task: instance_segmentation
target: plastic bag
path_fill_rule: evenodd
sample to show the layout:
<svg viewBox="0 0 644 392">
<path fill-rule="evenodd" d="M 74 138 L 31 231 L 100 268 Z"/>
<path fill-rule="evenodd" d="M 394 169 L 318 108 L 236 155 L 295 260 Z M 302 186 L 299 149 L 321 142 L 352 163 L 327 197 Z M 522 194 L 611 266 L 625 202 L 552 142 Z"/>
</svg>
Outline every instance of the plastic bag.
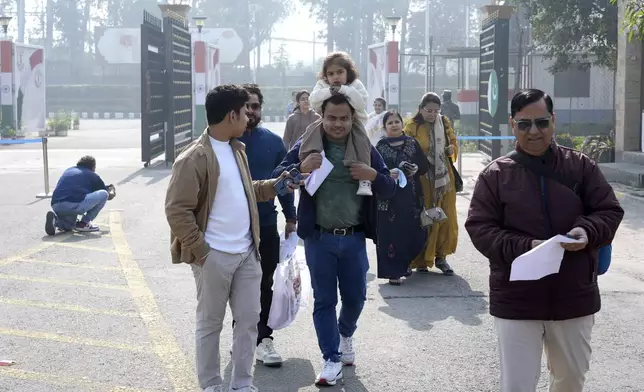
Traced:
<svg viewBox="0 0 644 392">
<path fill-rule="evenodd" d="M 285 239 L 284 233 L 281 233 L 280 260 L 274 275 L 273 296 L 267 325 L 274 330 L 278 330 L 288 327 L 295 320 L 301 309 L 308 307 L 311 290 L 312 292 L 310 274 L 307 266 L 305 260 L 303 248 L 297 246 L 298 238 L 296 234 L 291 234 L 288 239 Z"/>
</svg>

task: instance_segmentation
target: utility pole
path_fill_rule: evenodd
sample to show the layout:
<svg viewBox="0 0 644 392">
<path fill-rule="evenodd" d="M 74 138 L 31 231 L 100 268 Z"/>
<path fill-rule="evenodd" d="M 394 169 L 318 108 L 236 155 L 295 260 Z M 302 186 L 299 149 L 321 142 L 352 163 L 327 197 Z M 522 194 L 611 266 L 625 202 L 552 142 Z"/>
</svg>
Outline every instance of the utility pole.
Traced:
<svg viewBox="0 0 644 392">
<path fill-rule="evenodd" d="M 430 61 L 431 55 L 430 20 L 430 0 L 425 0 L 425 25 L 425 47 L 426 65 L 425 84 L 426 86 L 425 91 L 430 91 Z"/>
<path fill-rule="evenodd" d="M 470 29 L 471 7 L 468 1 L 465 7 L 465 46 L 466 48 L 470 46 Z M 465 58 L 465 67 L 464 89 L 469 89 L 470 85 L 470 57 Z"/>
</svg>

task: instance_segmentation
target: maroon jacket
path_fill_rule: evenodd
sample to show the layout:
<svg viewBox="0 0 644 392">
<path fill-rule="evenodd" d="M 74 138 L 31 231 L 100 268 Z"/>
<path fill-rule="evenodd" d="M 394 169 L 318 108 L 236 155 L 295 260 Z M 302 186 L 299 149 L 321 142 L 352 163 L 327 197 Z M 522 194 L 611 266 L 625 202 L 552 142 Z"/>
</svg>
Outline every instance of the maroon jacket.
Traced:
<svg viewBox="0 0 644 392">
<path fill-rule="evenodd" d="M 579 196 L 568 187 L 553 179 L 540 177 L 507 157 L 502 157 L 494 161 L 480 174 L 474 190 L 465 226 L 475 247 L 490 261 L 490 312 L 493 316 L 506 319 L 537 320 L 565 320 L 593 314 L 601 310 L 600 297 L 597 281 L 597 249 L 611 242 L 622 219 L 624 213 L 611 187 L 607 182 L 595 162 L 580 152 L 553 145 L 546 155 L 532 159 L 579 184 Z M 515 258 L 531 249 L 531 240 L 545 240 L 556 234 L 565 234 L 575 227 L 581 227 L 588 233 L 589 245 L 583 250 L 575 252 L 566 251 L 558 274 L 550 275 L 536 281 L 509 281 L 511 264 Z M 543 204 L 542 191 L 547 204 Z M 546 206 L 550 216 L 545 215 Z"/>
</svg>

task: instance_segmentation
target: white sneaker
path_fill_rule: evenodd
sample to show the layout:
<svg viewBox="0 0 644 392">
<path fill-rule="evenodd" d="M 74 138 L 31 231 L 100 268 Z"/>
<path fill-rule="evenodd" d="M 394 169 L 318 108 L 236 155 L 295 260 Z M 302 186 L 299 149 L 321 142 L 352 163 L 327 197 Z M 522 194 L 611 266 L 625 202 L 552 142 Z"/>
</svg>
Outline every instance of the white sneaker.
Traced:
<svg viewBox="0 0 644 392">
<path fill-rule="evenodd" d="M 283 361 L 281 356 L 277 353 L 274 347 L 274 343 L 272 339 L 268 338 L 264 338 L 261 343 L 257 346 L 255 354 L 256 360 L 261 361 L 265 366 L 270 367 L 280 367 Z"/>
<path fill-rule="evenodd" d="M 352 337 L 345 337 L 340 334 L 340 343 L 339 350 L 341 354 L 341 361 L 344 365 L 351 366 L 355 363 L 355 351 L 353 345 L 353 341 Z"/>
<path fill-rule="evenodd" d="M 204 389 L 203 392 L 223 392 L 223 385 L 217 385 L 213 386 L 210 386 Z"/>
<path fill-rule="evenodd" d="M 358 187 L 357 195 L 364 196 L 372 196 L 373 194 L 371 188 L 371 181 L 362 180 L 364 181 L 359 181 L 359 189 Z"/>
<path fill-rule="evenodd" d="M 331 386 L 335 386 L 338 380 L 342 379 L 343 375 L 342 370 L 342 362 L 333 362 L 328 360 L 324 362 L 322 371 L 318 375 L 315 382 L 316 385 Z"/>
<path fill-rule="evenodd" d="M 237 389 L 232 389 L 231 387 L 230 391 L 249 392 L 257 392 L 259 391 L 258 388 L 252 385 L 250 386 Z"/>
</svg>

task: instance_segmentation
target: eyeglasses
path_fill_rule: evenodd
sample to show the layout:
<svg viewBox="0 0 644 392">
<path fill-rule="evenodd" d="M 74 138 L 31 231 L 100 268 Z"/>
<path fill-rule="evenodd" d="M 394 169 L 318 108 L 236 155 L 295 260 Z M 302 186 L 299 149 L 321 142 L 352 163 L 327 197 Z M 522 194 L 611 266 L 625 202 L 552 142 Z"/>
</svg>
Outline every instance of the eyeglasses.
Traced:
<svg viewBox="0 0 644 392">
<path fill-rule="evenodd" d="M 532 120 L 533 119 L 525 119 L 513 120 L 516 124 L 518 130 L 524 132 L 530 131 L 533 125 L 539 130 L 541 131 L 550 127 L 552 117 L 548 117 L 546 118 L 540 118 Z"/>
<path fill-rule="evenodd" d="M 440 111 L 440 109 L 434 109 L 420 108 L 424 111 L 429 114 L 438 114 Z"/>
<path fill-rule="evenodd" d="M 246 108 L 247 110 L 251 110 L 255 111 L 261 109 L 261 105 L 258 103 L 253 103 L 251 104 L 246 104 Z"/>
</svg>

